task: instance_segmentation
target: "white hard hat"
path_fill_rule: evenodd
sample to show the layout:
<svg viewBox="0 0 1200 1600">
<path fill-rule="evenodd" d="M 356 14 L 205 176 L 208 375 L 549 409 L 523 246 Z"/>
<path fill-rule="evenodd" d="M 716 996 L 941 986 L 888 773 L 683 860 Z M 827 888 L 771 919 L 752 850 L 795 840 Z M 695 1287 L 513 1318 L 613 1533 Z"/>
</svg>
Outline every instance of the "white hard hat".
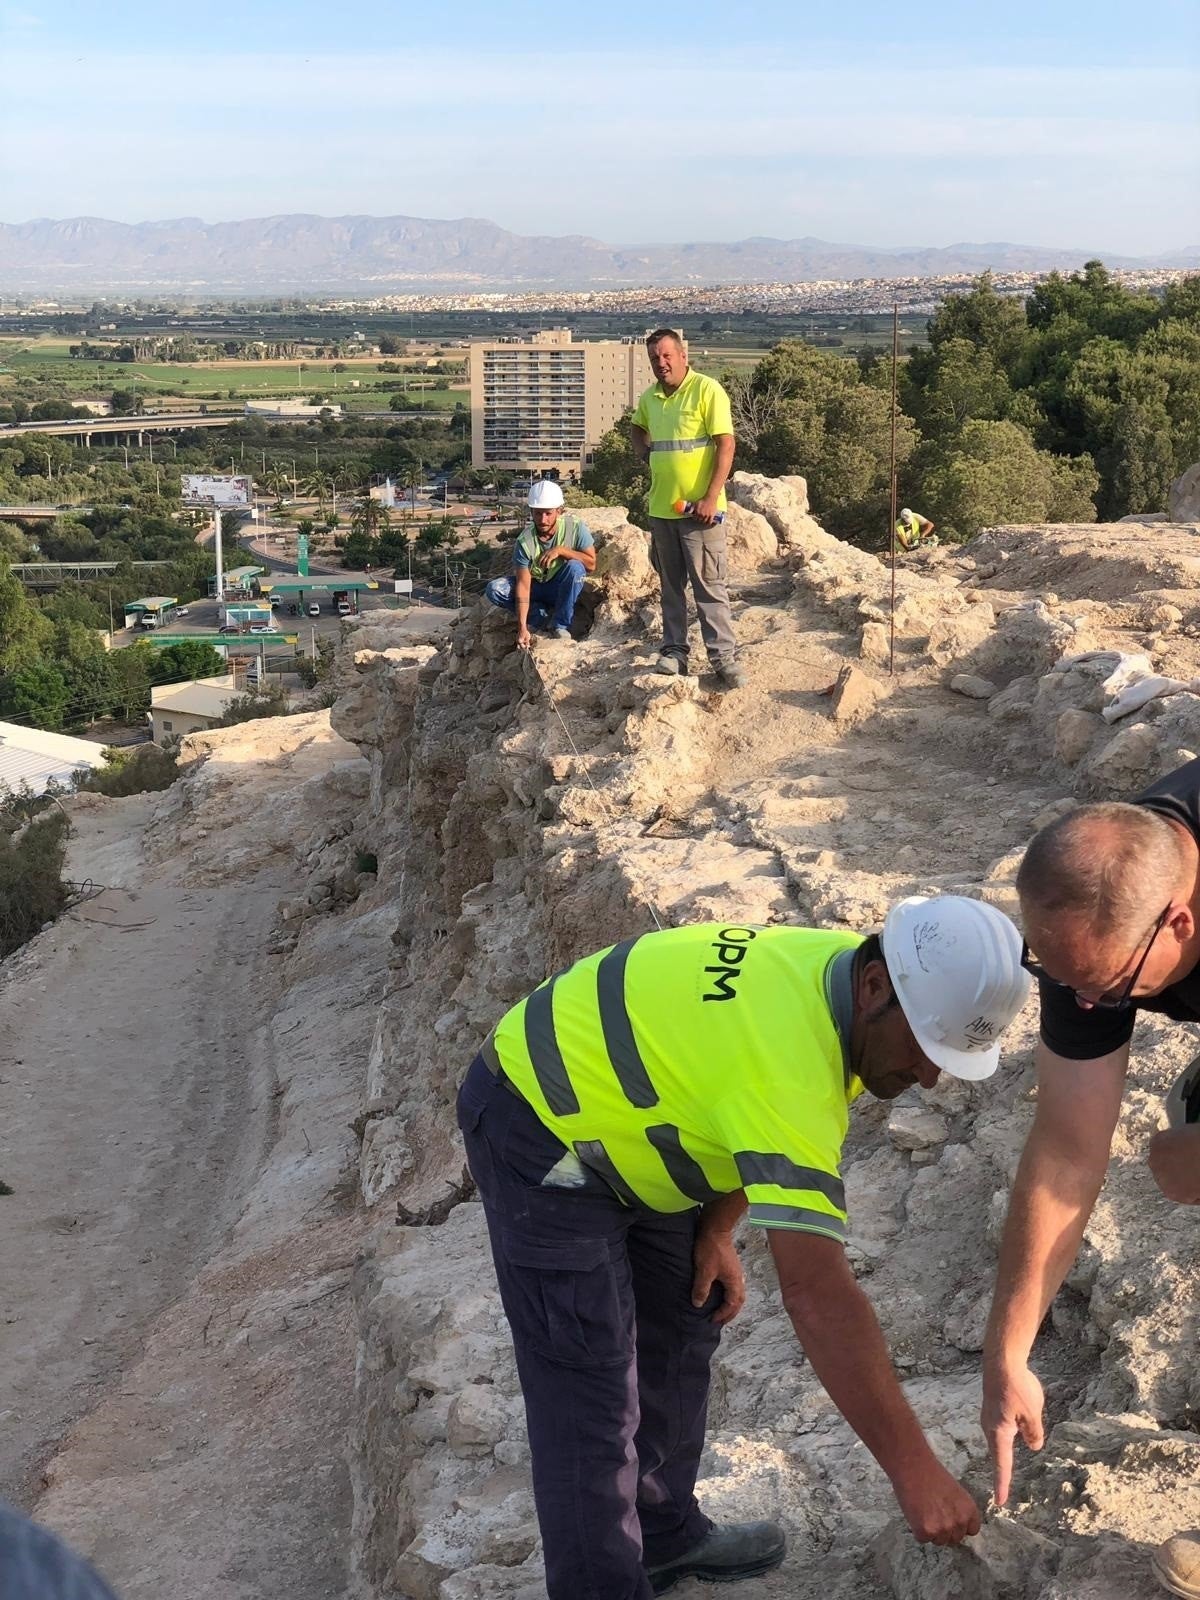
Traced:
<svg viewBox="0 0 1200 1600">
<path fill-rule="evenodd" d="M 910 508 L 902 508 L 900 515 L 901 520 L 908 522 L 913 520 L 913 514 Z"/>
<path fill-rule="evenodd" d="M 977 1081 L 993 1074 L 999 1062 L 999 1038 L 1025 1004 L 1032 978 L 1021 966 L 1022 941 L 1013 923 L 994 906 L 966 897 L 949 895 L 934 897 L 910 897 L 891 907 L 882 932 L 884 959 L 899 1003 L 921 1050 L 934 1065 L 958 1078 Z"/>
<path fill-rule="evenodd" d="M 528 497 L 528 508 L 535 510 L 545 510 L 563 507 L 564 501 L 562 490 L 555 481 L 542 479 L 532 485 Z"/>
</svg>

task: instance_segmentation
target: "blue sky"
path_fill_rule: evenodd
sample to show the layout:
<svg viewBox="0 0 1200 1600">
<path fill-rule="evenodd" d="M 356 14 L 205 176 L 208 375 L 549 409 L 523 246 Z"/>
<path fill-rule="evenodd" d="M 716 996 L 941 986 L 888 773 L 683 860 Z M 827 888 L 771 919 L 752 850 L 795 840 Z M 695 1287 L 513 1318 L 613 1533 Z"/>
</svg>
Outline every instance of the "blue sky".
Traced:
<svg viewBox="0 0 1200 1600">
<path fill-rule="evenodd" d="M 1200 243 L 1200 9 L 1193 0 L 1049 0 L 978 7 L 967 0 L 914 0 L 906 7 L 859 0 L 824 6 L 690 2 L 656 7 L 362 0 L 347 4 L 246 0 L 174 5 L 133 0 L 0 0 L 0 221 L 87 214 L 127 221 L 196 215 L 208 221 L 300 211 L 488 218 L 519 232 L 584 233 L 619 244 L 774 235 L 893 245 L 1005 240 L 1146 255 Z"/>
</svg>

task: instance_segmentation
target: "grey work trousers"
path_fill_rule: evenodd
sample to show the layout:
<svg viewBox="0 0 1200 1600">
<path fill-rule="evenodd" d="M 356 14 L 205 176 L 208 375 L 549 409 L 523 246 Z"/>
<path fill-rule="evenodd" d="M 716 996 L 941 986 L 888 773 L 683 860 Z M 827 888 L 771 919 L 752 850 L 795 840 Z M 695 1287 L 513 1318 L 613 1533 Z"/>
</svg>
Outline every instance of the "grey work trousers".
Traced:
<svg viewBox="0 0 1200 1600">
<path fill-rule="evenodd" d="M 708 527 L 689 517 L 673 519 L 651 517 L 651 562 L 660 579 L 663 623 L 663 640 L 660 653 L 685 663 L 688 657 L 686 584 L 690 579 L 703 641 L 711 664 L 732 663 L 736 651 L 726 581 L 726 537 L 723 523 Z"/>
</svg>

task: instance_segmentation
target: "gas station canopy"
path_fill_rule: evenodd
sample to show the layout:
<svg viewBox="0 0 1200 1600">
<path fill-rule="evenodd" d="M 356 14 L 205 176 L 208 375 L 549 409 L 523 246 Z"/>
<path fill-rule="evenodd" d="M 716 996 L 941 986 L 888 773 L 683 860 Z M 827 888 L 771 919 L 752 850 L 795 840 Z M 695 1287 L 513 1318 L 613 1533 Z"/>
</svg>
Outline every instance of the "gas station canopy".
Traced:
<svg viewBox="0 0 1200 1600">
<path fill-rule="evenodd" d="M 319 577 L 285 578 L 260 582 L 260 588 L 265 592 L 272 592 L 287 595 L 315 592 L 359 593 L 379 589 L 378 580 L 368 578 L 326 574 Z"/>
</svg>

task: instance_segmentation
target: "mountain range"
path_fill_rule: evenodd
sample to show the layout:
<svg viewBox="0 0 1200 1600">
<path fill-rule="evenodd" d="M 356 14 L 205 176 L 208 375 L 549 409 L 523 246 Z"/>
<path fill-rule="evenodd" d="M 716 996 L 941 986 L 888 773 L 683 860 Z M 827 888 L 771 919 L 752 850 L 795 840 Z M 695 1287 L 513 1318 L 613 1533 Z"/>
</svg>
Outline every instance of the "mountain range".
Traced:
<svg viewBox="0 0 1200 1600">
<path fill-rule="evenodd" d="M 1200 248 L 1186 249 L 1152 261 L 1099 251 L 996 243 L 894 248 L 838 244 L 815 239 L 750 238 L 738 241 L 616 247 L 583 235 L 544 237 L 514 234 L 487 220 L 354 216 L 332 218 L 295 214 L 211 224 L 192 218 L 130 224 L 88 217 L 0 225 L 0 292 L 290 293 L 351 292 L 362 295 L 410 292 L 435 293 L 558 288 L 589 289 L 944 276 L 985 270 L 1017 272 L 1076 267 L 1096 256 L 1117 267 L 1200 267 Z"/>
</svg>

